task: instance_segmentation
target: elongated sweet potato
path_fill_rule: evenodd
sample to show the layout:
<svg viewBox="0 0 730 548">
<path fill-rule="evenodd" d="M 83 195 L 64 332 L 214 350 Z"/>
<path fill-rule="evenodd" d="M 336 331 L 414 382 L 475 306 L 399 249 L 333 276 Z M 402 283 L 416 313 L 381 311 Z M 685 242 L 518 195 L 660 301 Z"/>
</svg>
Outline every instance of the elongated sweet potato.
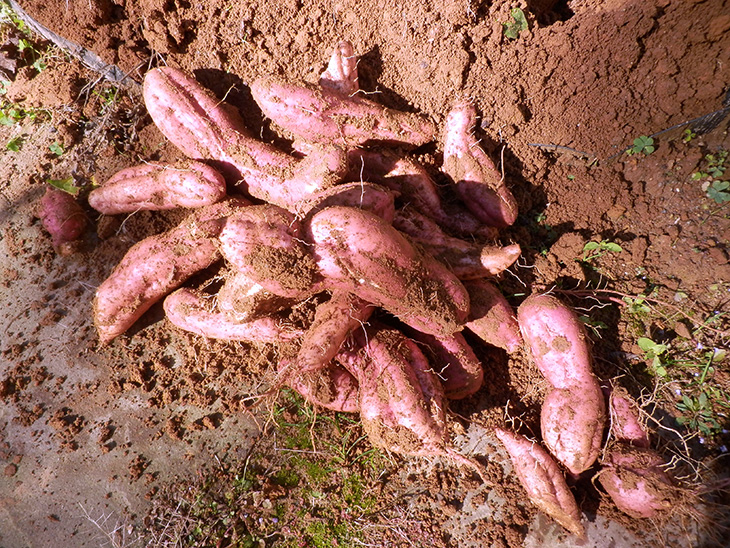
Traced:
<svg viewBox="0 0 730 548">
<path fill-rule="evenodd" d="M 223 255 L 238 271 L 242 272 L 250 279 L 276 295 L 297 298 L 310 292 L 319 280 L 320 276 L 316 263 L 300 236 L 300 225 L 292 213 L 273 205 L 265 204 L 251 206 L 236 212 L 228 218 L 220 236 L 220 248 Z"/>
<path fill-rule="evenodd" d="M 83 210 L 74 197 L 66 192 L 49 186 L 40 201 L 38 215 L 43 226 L 51 236 L 52 243 L 55 250 L 59 255 L 68 255 L 74 253 L 78 248 L 79 239 L 85 231 L 87 223 L 87 218 Z"/>
<path fill-rule="evenodd" d="M 365 182 L 361 183 L 345 183 L 316 193 L 309 199 L 298 205 L 296 212 L 306 223 L 306 218 L 327 207 L 334 206 L 346 206 L 369 211 L 391 223 L 395 215 L 394 196 L 391 191 L 376 184 Z"/>
<path fill-rule="evenodd" d="M 164 301 L 164 310 L 169 321 L 181 329 L 214 339 L 234 340 L 261 343 L 274 343 L 295 339 L 302 336 L 302 330 L 286 324 L 274 317 L 263 316 L 244 322 L 231 322 L 221 313 L 214 310 L 213 303 L 199 293 L 186 288 L 181 288 L 166 297 Z"/>
<path fill-rule="evenodd" d="M 464 281 L 464 285 L 470 296 L 470 312 L 466 328 L 485 342 L 494 346 L 505 349 L 509 354 L 518 350 L 522 344 L 522 338 L 514 311 L 499 289 L 486 279 Z"/>
<path fill-rule="evenodd" d="M 662 468 L 664 461 L 654 450 L 617 443 L 607 454 L 603 462 L 603 467 L 596 476 L 598 480 L 620 510 L 635 518 L 653 518 L 676 507 L 681 498 L 679 489 L 675 486 L 671 478 Z"/>
<path fill-rule="evenodd" d="M 179 286 L 193 274 L 211 265 L 220 258 L 217 246 L 217 239 L 226 217 L 241 206 L 242 202 L 228 200 L 223 202 L 195 210 L 192 215 L 177 227 L 167 232 L 146 238 L 133 246 L 105 281 L 98 287 L 94 303 L 94 318 L 100 340 L 105 344 L 125 331 L 156 302 Z"/>
<path fill-rule="evenodd" d="M 439 335 L 448 335 L 461 329 L 467 317 L 469 308 L 468 296 L 463 286 L 448 269 L 429 256 L 419 253 L 396 229 L 372 213 L 354 208 L 335 206 L 318 211 L 305 226 L 306 237 L 314 244 L 313 254 L 321 271 L 332 288 L 348 291 L 367 301 L 383 307 L 409 325 L 424 332 Z"/>
<path fill-rule="evenodd" d="M 606 420 L 605 404 L 602 391 L 598 382 L 586 383 L 577 388 L 567 389 L 553 389 L 548 392 L 541 410 L 541 431 L 544 443 L 555 458 L 566 466 L 571 473 L 577 476 L 592 466 L 600 453 Z"/>
<path fill-rule="evenodd" d="M 494 431 L 510 455 L 515 471 L 529 498 L 536 506 L 576 536 L 585 538 L 585 529 L 581 522 L 581 515 L 575 500 L 566 483 L 565 479 L 557 465 L 546 451 L 536 442 L 531 441 L 520 435 L 498 428 Z"/>
<path fill-rule="evenodd" d="M 309 376 L 305 379 L 301 377 L 295 366 L 289 361 L 285 359 L 279 361 L 279 370 L 290 372 L 286 376 L 285 384 L 300 394 L 306 400 L 315 405 L 339 412 L 355 413 L 359 411 L 358 384 L 353 375 L 337 363 L 329 363 L 320 369 L 316 378 Z"/>
<path fill-rule="evenodd" d="M 387 108 L 359 95 L 350 96 L 337 90 L 312 86 L 305 84 L 293 84 L 269 77 L 256 80 L 251 84 L 251 93 L 266 116 L 297 137 L 315 143 L 334 144 L 349 147 L 376 142 L 387 142 L 405 145 L 420 146 L 434 139 L 435 131 L 433 123 L 420 116 Z"/>
<path fill-rule="evenodd" d="M 413 330 L 409 330 L 408 335 L 413 339 L 422 344 L 422 350 L 432 364 L 432 368 L 440 380 L 443 388 L 445 397 L 452 400 L 465 398 L 477 392 L 482 387 L 484 372 L 481 363 L 461 333 L 455 333 L 447 337 L 438 337 Z"/>
<path fill-rule="evenodd" d="M 591 357 L 585 330 L 574 311 L 555 297 L 545 294 L 536 294 L 528 297 L 518 308 L 517 316 L 521 332 L 533 360 L 545 378 L 553 387 L 562 389 L 581 386 L 587 382 L 592 383 L 594 379 L 591 368 Z"/>
<path fill-rule="evenodd" d="M 338 182 L 348 169 L 345 152 L 335 147 L 314 148 L 306 159 L 299 160 L 251 136 L 238 116 L 194 79 L 178 69 L 163 67 L 147 72 L 144 82 L 144 97 L 147 108 L 154 122 L 165 136 L 190 158 L 213 160 L 224 175 L 250 195 L 287 209 L 294 208 L 297 203 L 314 193 Z"/>
<path fill-rule="evenodd" d="M 461 280 L 476 279 L 497 275 L 507 269 L 519 258 L 521 251 L 519 245 L 515 244 L 503 247 L 493 245 L 477 244 L 446 235 L 434 221 L 412 209 L 406 208 L 397 211 L 393 222 L 394 226 L 420 244 L 426 251 L 440 262 L 444 264 Z"/>
<path fill-rule="evenodd" d="M 110 215 L 145 210 L 165 210 L 179 207 L 194 208 L 212 204 L 226 197 L 226 184 L 222 176 L 211 167 L 197 161 L 186 161 L 176 166 L 154 162 L 131 167 L 119 171 L 100 187 L 93 190 L 88 197 L 89 204 L 99 212 Z"/>
<path fill-rule="evenodd" d="M 444 135 L 444 157 L 442 171 L 452 179 L 457 193 L 462 199 L 469 210 L 482 221 L 493 226 L 501 227 L 513 224 L 517 217 L 517 203 L 491 160 L 483 150 L 472 133 L 477 115 L 474 106 L 466 101 L 458 101 L 447 116 Z"/>
</svg>

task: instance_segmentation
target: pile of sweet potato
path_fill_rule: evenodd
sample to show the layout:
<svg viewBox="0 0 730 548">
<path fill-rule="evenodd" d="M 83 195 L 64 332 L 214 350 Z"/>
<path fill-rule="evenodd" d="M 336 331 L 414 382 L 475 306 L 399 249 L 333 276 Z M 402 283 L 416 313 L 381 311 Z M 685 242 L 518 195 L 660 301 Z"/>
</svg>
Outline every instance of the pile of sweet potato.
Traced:
<svg viewBox="0 0 730 548">
<path fill-rule="evenodd" d="M 269 78 L 252 82 L 251 93 L 263 112 L 292 139 L 295 153 L 286 153 L 252 135 L 238 114 L 182 71 L 167 67 L 150 70 L 144 82 L 145 104 L 159 130 L 189 158 L 176 165 L 151 163 L 122 170 L 89 196 L 89 204 L 105 215 L 148 209 L 195 208 L 178 227 L 136 243 L 97 291 L 93 313 L 101 342 L 107 343 L 127 330 L 150 306 L 163 299 L 167 319 L 180 328 L 211 338 L 260 342 L 292 342 L 295 350 L 277 363 L 277 377 L 316 405 L 343 412 L 358 412 L 373 444 L 394 452 L 411 455 L 443 455 L 479 469 L 477 465 L 451 448 L 446 427 L 446 400 L 466 397 L 481 389 L 483 368 L 461 332 L 467 330 L 487 343 L 515 353 L 525 341 L 551 388 L 543 407 L 542 436 L 549 451 L 574 476 L 592 467 L 602 448 L 606 411 L 601 385 L 592 373 L 584 333 L 571 311 L 550 296 L 529 297 L 517 315 L 490 279 L 514 264 L 520 253 L 519 245 L 495 245 L 496 230 L 514 223 L 518 206 L 499 172 L 471 133 L 476 111 L 468 101 L 456 101 L 441 133 L 443 172 L 462 203 L 445 202 L 427 170 L 403 152 L 438 138 L 436 126 L 420 115 L 385 108 L 359 92 L 356 59 L 349 43 L 339 44 L 317 86 L 290 83 Z M 572 532 L 582 534 L 579 511 L 558 463 L 537 444 L 502 429 L 498 431 L 533 502 Z M 634 448 L 629 441 L 625 451 L 606 456 L 600 482 L 617 501 L 631 489 L 621 482 L 636 461 Z M 182 286 L 193 274 L 223 260 L 226 280 L 215 296 Z M 320 302 L 309 324 L 295 324 L 288 315 L 293 306 L 306 301 Z"/>
</svg>

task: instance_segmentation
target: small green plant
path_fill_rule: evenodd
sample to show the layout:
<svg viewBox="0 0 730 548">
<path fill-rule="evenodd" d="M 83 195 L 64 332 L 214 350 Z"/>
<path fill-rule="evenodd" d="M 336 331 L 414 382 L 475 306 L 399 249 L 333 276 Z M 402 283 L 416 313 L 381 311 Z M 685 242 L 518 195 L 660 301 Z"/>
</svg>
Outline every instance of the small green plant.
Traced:
<svg viewBox="0 0 730 548">
<path fill-rule="evenodd" d="M 81 189 L 81 187 L 77 185 L 75 179 L 72 177 L 68 177 L 63 179 L 51 179 L 45 180 L 48 184 L 58 189 L 68 193 L 74 196 L 78 195 Z"/>
<path fill-rule="evenodd" d="M 504 37 L 511 39 L 516 39 L 519 37 L 519 33 L 528 29 L 528 24 L 524 12 L 519 8 L 513 8 L 510 12 L 512 20 L 502 24 L 503 26 Z"/>
<path fill-rule="evenodd" d="M 593 260 L 601 257 L 608 252 L 615 253 L 619 253 L 623 250 L 620 245 L 608 240 L 603 240 L 599 242 L 591 241 L 586 243 L 583 248 L 583 254 L 580 261 L 584 263 L 588 263 Z"/>
<path fill-rule="evenodd" d="M 54 144 L 49 145 L 49 149 L 51 153 L 55 155 L 60 157 L 64 153 L 64 149 L 63 145 L 57 142 L 52 143 Z"/>
<path fill-rule="evenodd" d="M 648 155 L 652 154 L 655 150 L 654 141 L 652 137 L 642 135 L 633 140 L 633 146 L 627 150 L 627 154 L 632 155 L 641 154 Z"/>
<path fill-rule="evenodd" d="M 651 369 L 654 374 L 662 378 L 667 376 L 667 371 L 666 367 L 668 363 L 667 357 L 668 359 L 667 353 L 669 349 L 668 345 L 657 343 L 651 339 L 646 337 L 641 337 L 637 340 L 637 344 L 644 353 L 647 360 L 651 360 Z"/>
<path fill-rule="evenodd" d="M 684 143 L 688 143 L 697 136 L 690 128 L 688 128 L 684 130 L 682 140 Z"/>
<path fill-rule="evenodd" d="M 700 432 L 704 436 L 712 436 L 719 433 L 723 427 L 717 419 L 717 414 L 707 392 L 702 391 L 698 396 L 694 396 L 682 395 L 682 401 L 677 403 L 676 407 L 685 414 L 683 416 L 677 417 L 676 421 L 680 426 L 684 426 L 691 430 Z"/>
<path fill-rule="evenodd" d="M 706 166 L 704 170 L 692 173 L 691 178 L 694 181 L 702 181 L 702 189 L 707 195 L 710 198 L 720 205 L 730 201 L 730 181 L 723 179 L 727 166 L 725 165 L 728 155 L 728 151 L 723 150 L 713 154 L 707 154 L 705 157 Z"/>
<path fill-rule="evenodd" d="M 18 136 L 8 141 L 6 145 L 6 149 L 15 152 L 19 151 L 23 143 L 23 136 Z"/>
</svg>

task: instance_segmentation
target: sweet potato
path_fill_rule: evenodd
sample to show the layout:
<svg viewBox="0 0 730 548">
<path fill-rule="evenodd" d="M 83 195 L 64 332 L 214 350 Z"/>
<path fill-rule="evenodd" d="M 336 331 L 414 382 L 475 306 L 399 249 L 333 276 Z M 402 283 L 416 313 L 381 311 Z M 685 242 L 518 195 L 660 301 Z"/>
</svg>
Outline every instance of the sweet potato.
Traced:
<svg viewBox="0 0 730 548">
<path fill-rule="evenodd" d="M 302 336 L 302 330 L 287 325 L 280 320 L 273 317 L 263 316 L 241 323 L 230 322 L 222 313 L 213 310 L 213 303 L 200 294 L 187 288 L 181 288 L 166 297 L 163 304 L 166 316 L 171 323 L 184 330 L 198 334 L 209 338 L 264 343 L 274 343 L 295 339 Z"/>
<path fill-rule="evenodd" d="M 226 196 L 226 184 L 222 176 L 208 165 L 193 160 L 174 165 L 153 162 L 123 169 L 114 175 L 100 187 L 93 190 L 88 197 L 89 205 L 103 214 L 129 213 L 140 210 L 166 210 L 180 207 L 195 208 L 215 203 Z"/>
<path fill-rule="evenodd" d="M 372 213 L 354 208 L 335 206 L 317 212 L 304 227 L 308 240 L 314 244 L 313 252 L 318 266 L 332 289 L 341 289 L 355 294 L 367 301 L 383 307 L 409 325 L 424 332 L 439 335 L 448 335 L 461 329 L 467 317 L 469 308 L 468 296 L 463 286 L 447 268 L 428 256 L 420 253 L 396 229 Z"/>
<path fill-rule="evenodd" d="M 522 339 L 515 314 L 511 306 L 496 286 L 484 279 L 464 281 L 464 285 L 470 296 L 470 313 L 466 324 L 466 328 L 488 344 L 505 349 L 509 354 L 516 351 L 522 346 Z"/>
<path fill-rule="evenodd" d="M 434 221 L 412 209 L 397 210 L 393 223 L 394 226 L 420 244 L 426 251 L 440 262 L 444 264 L 461 280 L 476 279 L 499 274 L 509 267 L 519 258 L 521 251 L 519 245 L 515 244 L 504 247 L 489 245 L 482 245 L 462 240 L 446 235 Z"/>
<path fill-rule="evenodd" d="M 573 310 L 551 295 L 537 294 L 529 297 L 518 307 L 517 316 L 521 332 L 533 360 L 550 385 L 561 389 L 581 386 L 587 382 L 592 383 L 594 379 L 591 369 L 591 358 L 587 339 L 584 328 Z"/>
<path fill-rule="evenodd" d="M 299 223 L 292 213 L 273 205 L 265 204 L 251 206 L 236 212 L 228 218 L 220 236 L 220 248 L 224 257 L 239 271 L 271 293 L 285 297 L 297 298 L 310 292 L 319 280 L 319 271 L 315 262 L 306 245 L 301 240 Z"/>
<path fill-rule="evenodd" d="M 242 205 L 239 201 L 229 200 L 196 210 L 177 227 L 167 232 L 149 237 L 133 245 L 110 275 L 97 289 L 94 304 L 94 318 L 101 342 L 106 343 L 127 330 L 147 310 L 156 302 L 179 286 L 188 278 L 197 272 L 211 265 L 220 258 L 217 246 L 217 239 L 226 217 Z"/>
<path fill-rule="evenodd" d="M 541 409 L 541 431 L 544 443 L 556 459 L 565 465 L 570 472 L 576 476 L 590 468 L 596 460 L 601 450 L 606 418 L 604 398 L 598 381 L 591 383 L 586 382 L 578 388 L 566 389 L 552 389 L 547 395 Z"/>
<path fill-rule="evenodd" d="M 476 119 L 475 107 L 467 101 L 458 101 L 452 108 L 446 119 L 444 135 L 444 155 L 442 171 L 454 182 L 456 192 L 464 202 L 467 208 L 480 220 L 493 226 L 500 227 L 508 226 L 514 223 L 518 213 L 516 200 L 505 184 L 490 158 L 485 153 L 472 133 Z"/>
<path fill-rule="evenodd" d="M 612 437 L 621 442 L 636 446 L 637 447 L 648 448 L 650 444 L 648 434 L 640 420 L 638 412 L 638 405 L 623 388 L 613 387 L 609 397 L 610 429 Z"/>
<path fill-rule="evenodd" d="M 531 441 L 520 435 L 498 428 L 494 431 L 510 455 L 515 471 L 529 498 L 536 506 L 573 534 L 581 538 L 585 538 L 585 529 L 581 522 L 581 515 L 574 497 L 567 485 L 565 479 L 557 465 L 547 452 L 536 442 Z"/>
<path fill-rule="evenodd" d="M 496 236 L 493 230 L 485 225 L 466 209 L 456 204 L 444 204 L 431 177 L 423 166 L 408 157 L 403 157 L 387 151 L 355 148 L 348 151 L 348 170 L 346 181 L 369 181 L 386 187 L 399 194 L 399 202 L 406 207 L 412 207 L 434 221 L 447 230 L 472 237 L 476 235 L 492 239 Z"/>
<path fill-rule="evenodd" d="M 649 449 L 622 444 L 617 444 L 607 454 L 603 462 L 603 467 L 596 476 L 598 480 L 620 510 L 635 518 L 650 518 L 655 517 L 676 507 L 681 498 L 679 489 L 675 486 L 671 478 L 662 468 L 664 461 L 657 453 Z"/>
<path fill-rule="evenodd" d="M 420 146 L 434 139 L 435 127 L 433 123 L 420 116 L 387 108 L 359 95 L 351 96 L 334 89 L 285 82 L 271 77 L 255 80 L 251 85 L 251 93 L 263 112 L 277 124 L 297 137 L 314 143 L 335 144 L 350 147 L 376 142 L 385 142 L 405 145 Z"/>
<path fill-rule="evenodd" d="M 51 236 L 52 245 L 59 255 L 69 255 L 78 250 L 79 240 L 86 228 L 87 218 L 83 210 L 74 197 L 66 192 L 49 186 L 40 200 L 38 214 L 42 225 Z"/>
<path fill-rule="evenodd" d="M 428 358 L 433 370 L 441 381 L 445 397 L 450 400 L 463 399 L 477 392 L 482 386 L 484 375 L 482 365 L 461 333 L 456 333 L 447 337 L 437 337 L 409 329 L 408 335 L 422 345 L 422 350 Z"/>
<path fill-rule="evenodd" d="M 190 158 L 213 160 L 224 175 L 250 195 L 287 209 L 291 208 L 310 195 L 339 181 L 347 170 L 345 151 L 334 147 L 315 148 L 305 160 L 299 160 L 251 136 L 238 116 L 194 79 L 178 69 L 163 67 L 147 72 L 144 82 L 144 97 L 147 108 L 154 122 L 165 136 Z"/>
<path fill-rule="evenodd" d="M 369 211 L 391 223 L 395 215 L 394 196 L 391 191 L 376 184 L 364 182 L 362 183 L 345 183 L 316 193 L 309 199 L 299 204 L 296 210 L 298 215 L 306 219 L 322 209 L 332 206 L 346 206 Z"/>
<path fill-rule="evenodd" d="M 229 273 L 217 294 L 217 309 L 225 316 L 228 321 L 235 323 L 240 323 L 275 313 L 290 307 L 296 303 L 298 299 L 276 295 L 266 290 L 259 284 L 253 281 L 245 273 L 234 271 Z"/>
<path fill-rule="evenodd" d="M 341 41 L 334 50 L 333 54 L 330 60 L 327 68 L 321 75 L 319 81 L 320 86 L 340 93 L 346 95 L 351 95 L 357 92 L 359 88 L 357 67 L 358 61 L 352 45 L 349 41 Z"/>
</svg>

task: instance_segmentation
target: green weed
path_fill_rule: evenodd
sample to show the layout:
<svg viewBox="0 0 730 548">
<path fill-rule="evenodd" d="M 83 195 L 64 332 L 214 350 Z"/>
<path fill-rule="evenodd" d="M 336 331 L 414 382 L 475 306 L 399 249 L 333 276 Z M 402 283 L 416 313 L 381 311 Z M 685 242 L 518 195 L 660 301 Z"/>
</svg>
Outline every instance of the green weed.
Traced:
<svg viewBox="0 0 730 548">
<path fill-rule="evenodd" d="M 520 8 L 513 8 L 510 13 L 512 20 L 505 23 L 502 23 L 504 36 L 510 39 L 517 39 L 522 31 L 528 30 L 528 23 L 524 13 Z"/>
<path fill-rule="evenodd" d="M 691 178 L 694 181 L 702 181 L 701 187 L 708 197 L 720 205 L 730 201 L 730 181 L 724 179 L 724 174 L 727 168 L 725 164 L 728 156 L 728 151 L 723 150 L 715 154 L 707 154 L 704 158 L 706 165 L 704 170 L 692 173 Z"/>
<path fill-rule="evenodd" d="M 583 254 L 579 261 L 584 263 L 588 263 L 603 256 L 608 252 L 615 253 L 619 253 L 624 250 L 620 245 L 608 240 L 603 240 L 599 242 L 593 241 L 585 243 L 583 250 Z"/>
<path fill-rule="evenodd" d="M 633 146 L 627 150 L 627 155 L 634 155 L 639 154 L 650 155 L 655 151 L 654 138 L 642 135 L 633 140 Z"/>
</svg>

